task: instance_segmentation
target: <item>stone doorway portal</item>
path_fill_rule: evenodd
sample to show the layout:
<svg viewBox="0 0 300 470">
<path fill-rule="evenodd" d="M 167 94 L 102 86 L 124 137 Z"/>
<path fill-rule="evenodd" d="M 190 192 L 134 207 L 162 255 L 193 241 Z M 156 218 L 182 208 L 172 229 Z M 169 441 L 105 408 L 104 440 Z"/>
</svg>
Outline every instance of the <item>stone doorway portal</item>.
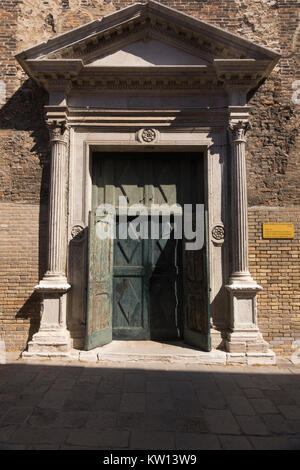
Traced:
<svg viewBox="0 0 300 470">
<path fill-rule="evenodd" d="M 187 154 L 182 152 L 146 153 L 137 152 L 125 153 L 98 153 L 93 154 L 92 176 L 93 184 L 92 207 L 94 212 L 90 221 L 88 306 L 88 325 L 86 345 L 88 349 L 107 343 L 112 339 L 150 339 L 166 341 L 183 339 L 204 349 L 209 349 L 209 315 L 207 263 L 205 253 L 207 247 L 204 243 L 199 251 L 186 251 L 184 240 L 174 234 L 179 215 L 178 210 L 183 209 L 185 204 L 195 213 L 200 204 L 204 207 L 205 201 L 203 162 L 205 156 L 200 152 Z M 115 240 L 110 243 L 106 240 L 96 240 L 97 232 L 93 224 L 107 222 L 100 220 L 99 209 L 103 203 L 115 209 Z M 147 234 L 141 235 L 141 226 L 134 225 L 137 215 L 129 215 L 123 233 L 120 229 L 121 211 L 125 208 L 120 206 L 120 196 L 125 201 L 129 212 L 139 205 L 148 215 L 143 215 Z M 101 274 L 96 269 L 106 272 L 103 288 L 99 290 Z M 154 217 L 149 216 L 154 207 L 160 208 Z M 136 231 L 128 237 L 127 229 Z M 101 251 L 101 257 L 96 253 Z"/>
<path fill-rule="evenodd" d="M 45 108 L 51 143 L 51 171 L 49 219 L 48 268 L 35 290 L 41 294 L 42 313 L 39 331 L 34 335 L 24 355 L 69 356 L 72 346 L 83 348 L 87 329 L 91 340 L 90 347 L 112 338 L 112 274 L 106 270 L 113 268 L 113 246 L 98 246 L 94 234 L 98 222 L 92 203 L 92 152 L 136 152 L 146 152 L 151 156 L 157 152 L 204 152 L 207 214 L 207 257 L 199 250 L 199 258 L 187 254 L 184 258 L 183 274 L 189 273 L 190 281 L 184 291 L 184 335 L 186 340 L 200 348 L 208 348 L 208 315 L 205 324 L 201 323 L 204 298 L 198 293 L 202 282 L 198 268 L 205 262 L 210 268 L 210 298 L 208 303 L 212 312 L 213 332 L 219 346 L 225 348 L 233 362 L 274 362 L 275 357 L 259 331 L 257 319 L 257 295 L 261 288 L 252 277 L 248 267 L 248 240 L 246 162 L 246 134 L 249 128 L 250 108 L 248 102 L 279 60 L 278 53 L 217 27 L 151 0 L 144 3 L 137 3 L 30 48 L 15 56 L 30 78 L 49 92 L 49 104 Z M 93 269 L 87 270 L 87 237 L 92 248 L 98 255 Z M 86 292 L 92 287 L 98 290 L 93 303 L 86 302 Z M 99 317 L 99 307 L 106 314 Z M 96 267 L 101 261 L 103 269 Z"/>
</svg>

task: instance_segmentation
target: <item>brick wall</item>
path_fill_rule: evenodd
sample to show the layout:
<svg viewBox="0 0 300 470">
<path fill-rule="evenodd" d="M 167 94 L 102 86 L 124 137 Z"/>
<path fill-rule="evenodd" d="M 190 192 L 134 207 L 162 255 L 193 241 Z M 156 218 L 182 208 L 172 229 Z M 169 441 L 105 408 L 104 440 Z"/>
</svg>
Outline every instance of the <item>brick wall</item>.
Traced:
<svg viewBox="0 0 300 470">
<path fill-rule="evenodd" d="M 0 229 L 1 233 L 0 254 L 1 263 L 0 282 L 0 334 L 5 340 L 7 350 L 17 351 L 25 349 L 28 339 L 37 331 L 40 317 L 40 301 L 34 292 L 34 288 L 45 269 L 46 255 L 47 219 L 47 206 L 35 204 L 1 202 L 0 207 Z"/>
<path fill-rule="evenodd" d="M 300 250 L 300 208 L 292 207 L 250 207 L 248 212 L 249 222 L 249 256 L 250 272 L 254 278 L 263 289 L 258 296 L 258 320 L 260 328 L 265 340 L 269 342 L 272 348 L 277 354 L 289 356 L 293 352 L 292 345 L 293 341 L 300 338 L 300 272 L 299 268 Z M 262 224 L 270 222 L 294 222 L 295 238 L 291 240 L 267 239 L 262 239 Z"/>
<path fill-rule="evenodd" d="M 50 1 L 28 0 L 0 0 L 0 224 L 4 220 L 8 228 L 1 228 L 1 263 L 0 322 L 7 332 L 9 348 L 22 348 L 36 325 L 38 301 L 32 294 L 33 288 L 44 268 L 44 255 L 37 245 L 43 238 L 44 223 L 39 223 L 39 205 L 47 205 L 49 185 L 49 141 L 47 131 L 43 123 L 43 107 L 47 102 L 47 94 L 28 79 L 14 59 L 16 53 L 58 34 L 133 3 L 133 0 L 54 0 Z M 249 132 L 247 149 L 249 206 L 283 207 L 277 213 L 284 217 L 288 210 L 296 216 L 300 190 L 298 182 L 300 167 L 299 107 L 291 102 L 293 81 L 300 79 L 300 51 L 299 0 L 167 0 L 163 3 L 279 51 L 282 55 L 279 65 L 250 101 L 253 106 L 251 120 L 253 129 Z M 282 297 L 273 297 L 274 271 L 263 272 L 265 252 L 261 254 L 260 225 L 267 212 L 250 208 L 251 225 L 250 240 L 251 249 L 257 245 L 257 253 L 251 252 L 252 275 L 257 276 L 259 282 L 265 283 L 265 291 L 259 296 L 261 309 L 260 323 L 267 340 L 272 330 L 272 341 L 284 341 L 275 339 L 298 334 L 297 323 L 297 293 L 289 281 L 288 286 L 282 286 Z M 281 262 L 277 263 L 280 280 L 286 276 L 286 250 L 282 250 Z M 286 339 L 283 346 L 277 343 L 276 348 L 279 352 L 286 351 L 291 340 Z M 274 312 L 276 305 L 283 315 L 270 315 L 271 299 Z M 272 241 L 268 246 L 272 246 L 270 255 L 278 253 L 276 242 Z M 293 269 L 297 269 L 297 258 L 293 257 Z M 296 240 L 285 245 L 294 249 Z M 21 207 L 23 215 L 20 220 L 17 216 Z M 12 272 L 16 266 L 19 274 Z M 25 317 L 19 316 L 26 311 Z"/>
</svg>

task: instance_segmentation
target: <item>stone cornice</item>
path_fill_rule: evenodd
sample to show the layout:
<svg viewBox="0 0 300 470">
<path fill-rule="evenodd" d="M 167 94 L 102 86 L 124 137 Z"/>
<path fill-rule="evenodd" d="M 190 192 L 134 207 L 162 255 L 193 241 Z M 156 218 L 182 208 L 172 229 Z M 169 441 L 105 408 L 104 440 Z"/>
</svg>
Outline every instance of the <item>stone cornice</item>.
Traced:
<svg viewBox="0 0 300 470">
<path fill-rule="evenodd" d="M 37 83 L 49 91 L 64 91 L 68 93 L 70 89 L 80 91 L 97 89 L 97 92 L 108 90 L 138 90 L 142 91 L 153 90 L 196 90 L 213 87 L 222 88 L 242 88 L 246 91 L 251 90 L 262 78 L 264 74 L 262 64 L 252 60 L 243 60 L 238 59 L 226 61 L 216 61 L 210 66 L 200 65 L 194 66 L 135 66 L 121 68 L 113 66 L 84 66 L 81 60 L 52 60 L 28 61 L 27 66 L 31 67 L 30 74 Z"/>
<path fill-rule="evenodd" d="M 179 109 L 159 110 L 149 110 L 133 109 L 129 110 L 119 109 L 103 109 L 97 108 L 91 109 L 73 108 L 69 108 L 57 106 L 45 106 L 47 123 L 55 123 L 56 127 L 66 120 L 69 126 L 75 128 L 111 128 L 138 129 L 146 127 L 166 127 L 180 129 L 184 131 L 187 129 L 195 130 L 197 128 L 206 129 L 219 128 L 226 128 L 228 113 L 228 108 L 213 108 L 209 107 L 201 108 L 191 108 L 185 111 Z"/>
</svg>

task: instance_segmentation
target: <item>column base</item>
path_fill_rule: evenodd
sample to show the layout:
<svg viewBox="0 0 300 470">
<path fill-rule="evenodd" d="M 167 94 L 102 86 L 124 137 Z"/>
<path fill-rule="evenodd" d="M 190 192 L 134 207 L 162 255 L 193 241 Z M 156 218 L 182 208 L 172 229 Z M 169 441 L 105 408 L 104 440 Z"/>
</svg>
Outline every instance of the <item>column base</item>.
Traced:
<svg viewBox="0 0 300 470">
<path fill-rule="evenodd" d="M 227 332 L 225 343 L 226 350 L 231 353 L 265 353 L 269 351 L 269 346 L 267 342 L 263 338 L 259 330 L 253 331 L 238 330 Z"/>
<path fill-rule="evenodd" d="M 265 352 L 233 353 L 227 353 L 227 365 L 238 365 L 242 364 L 247 365 L 276 365 L 276 356 L 274 352 L 269 349 Z"/>
<path fill-rule="evenodd" d="M 33 336 L 32 340 L 28 344 L 28 350 L 22 353 L 22 357 L 70 357 L 70 352 L 73 346 L 69 331 L 65 328 L 57 329 L 53 328 L 45 329 L 41 329 Z"/>
<path fill-rule="evenodd" d="M 257 293 L 262 289 L 252 278 L 249 272 L 237 273 L 231 277 L 230 281 L 226 288 L 230 295 L 230 311 L 231 315 L 230 328 L 225 337 L 225 347 L 229 354 L 232 361 L 234 362 L 251 364 L 258 363 L 264 364 L 269 363 L 275 364 L 275 355 L 269 348 L 268 343 L 264 340 L 262 335 L 259 330 L 257 323 Z"/>
<path fill-rule="evenodd" d="M 22 357 L 68 357 L 73 345 L 68 331 L 66 325 L 66 293 L 71 287 L 64 276 L 59 273 L 49 273 L 45 274 L 44 278 L 40 282 L 34 289 L 40 293 L 42 299 L 41 306 L 41 322 L 39 331 L 33 335 L 32 341 L 28 342 L 28 350 L 22 353 Z"/>
</svg>

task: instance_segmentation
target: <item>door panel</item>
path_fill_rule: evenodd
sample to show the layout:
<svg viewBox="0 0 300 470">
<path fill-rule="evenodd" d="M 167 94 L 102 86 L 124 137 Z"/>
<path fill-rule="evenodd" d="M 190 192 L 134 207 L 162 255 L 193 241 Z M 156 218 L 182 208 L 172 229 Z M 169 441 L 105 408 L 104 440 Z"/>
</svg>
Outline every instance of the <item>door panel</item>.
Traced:
<svg viewBox="0 0 300 470">
<path fill-rule="evenodd" d="M 201 250 L 189 251 L 185 251 L 185 277 L 184 281 L 185 287 L 185 304 L 184 339 L 186 343 L 209 352 L 211 348 L 210 335 L 210 313 L 209 282 L 209 256 L 208 245 L 207 212 L 205 212 L 205 244 Z"/>
<path fill-rule="evenodd" d="M 145 263 L 147 259 L 147 241 L 140 238 L 134 239 L 129 238 L 125 239 L 120 239 L 116 238 L 114 242 L 114 262 L 113 275 L 114 279 L 113 286 L 113 337 L 121 339 L 149 339 L 148 310 L 148 306 L 145 297 L 145 293 L 146 289 L 145 284 Z M 117 222 L 116 233 L 119 234 L 119 221 L 117 217 Z M 126 227 L 130 224 L 129 220 Z"/>
<path fill-rule="evenodd" d="M 89 233 L 88 248 L 89 254 L 87 300 L 87 326 L 85 344 L 87 350 L 103 345 L 110 342 L 112 338 L 112 269 L 113 265 L 112 254 L 112 240 L 108 239 L 104 240 L 100 240 L 96 235 L 97 229 L 97 224 L 101 224 L 101 219 L 97 215 L 97 211 L 91 211 L 89 215 Z"/>
</svg>

